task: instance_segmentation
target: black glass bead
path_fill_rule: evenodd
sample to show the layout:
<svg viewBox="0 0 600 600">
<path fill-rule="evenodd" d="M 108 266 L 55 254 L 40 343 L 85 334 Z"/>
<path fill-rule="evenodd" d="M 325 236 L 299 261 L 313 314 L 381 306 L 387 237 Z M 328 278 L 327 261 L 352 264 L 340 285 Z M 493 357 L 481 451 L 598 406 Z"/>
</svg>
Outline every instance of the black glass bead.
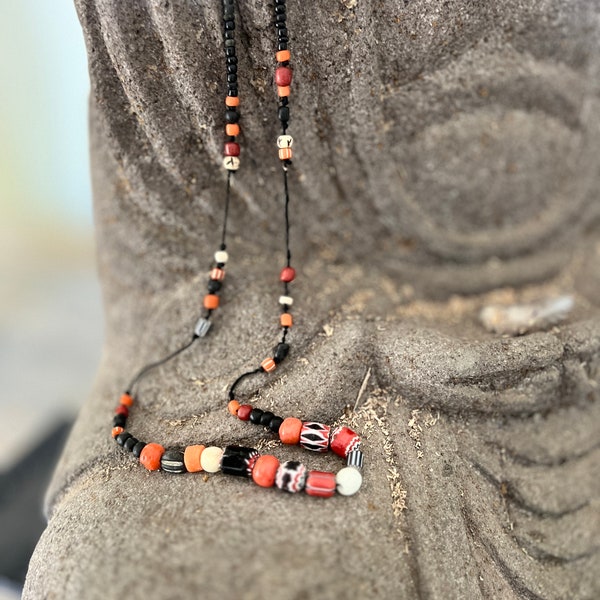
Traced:
<svg viewBox="0 0 600 600">
<path fill-rule="evenodd" d="M 127 418 L 127 417 L 124 416 L 126 415 L 118 414 L 113 417 L 113 426 L 116 427 L 125 427 Z"/>
<path fill-rule="evenodd" d="M 281 39 L 285 38 L 285 41 L 287 41 L 288 32 L 287 28 L 283 27 L 282 28 L 278 28 L 277 32 L 279 39 Z"/>
<path fill-rule="evenodd" d="M 222 288 L 222 284 L 221 281 L 213 280 L 209 280 L 208 283 L 208 290 L 210 294 L 217 292 Z"/>
<path fill-rule="evenodd" d="M 233 97 L 237 97 L 238 95 L 238 88 L 237 83 L 235 84 L 229 84 L 228 87 L 228 95 Z"/>
<path fill-rule="evenodd" d="M 221 461 L 221 471 L 226 474 L 231 475 L 245 477 L 250 477 L 252 467 L 259 455 L 258 451 L 252 448 L 237 446 L 229 446 L 225 448 Z"/>
<path fill-rule="evenodd" d="M 234 6 L 234 0 L 223 0 L 223 3 L 224 7 L 229 6 Z"/>
<path fill-rule="evenodd" d="M 234 19 L 234 7 L 232 6 L 224 6 L 223 11 L 223 17 L 225 21 Z"/>
<path fill-rule="evenodd" d="M 290 348 L 289 344 L 281 342 L 277 345 L 274 350 L 274 361 L 278 364 L 282 362 L 287 356 Z"/>
<path fill-rule="evenodd" d="M 283 42 L 280 40 L 277 45 L 277 49 L 280 50 L 287 50 L 288 48 L 287 40 L 286 42 Z"/>
<path fill-rule="evenodd" d="M 227 47 L 227 43 L 226 45 L 225 52 L 227 57 L 234 57 L 236 53 L 235 47 Z"/>
<path fill-rule="evenodd" d="M 269 411 L 265 411 L 262 415 L 260 419 L 260 424 L 263 426 L 267 427 L 274 416 L 274 413 L 273 413 Z"/>
<path fill-rule="evenodd" d="M 282 106 L 287 106 L 289 102 L 289 98 L 287 97 L 280 97 L 279 99 Z"/>
<path fill-rule="evenodd" d="M 283 422 L 284 419 L 278 416 L 274 416 L 271 420 L 268 426 L 270 430 L 274 432 L 274 433 L 278 433 L 280 427 Z"/>
<path fill-rule="evenodd" d="M 228 84 L 237 83 L 237 74 L 235 73 L 229 73 L 227 76 L 227 82 L 230 83 Z"/>
<path fill-rule="evenodd" d="M 278 16 L 283 16 L 284 18 L 283 20 L 276 20 L 275 25 L 276 28 L 279 29 L 285 29 L 286 27 L 285 20 L 285 15 L 280 15 Z"/>
<path fill-rule="evenodd" d="M 278 14 L 285 13 L 286 9 L 285 4 L 280 4 L 275 6 L 275 13 Z"/>
<path fill-rule="evenodd" d="M 238 62 L 238 60 L 236 56 L 226 57 L 226 64 L 230 65 L 237 64 Z"/>
<path fill-rule="evenodd" d="M 285 13 L 281 14 L 277 14 L 275 19 L 276 23 L 286 22 L 286 17 Z"/>
<path fill-rule="evenodd" d="M 184 473 L 186 471 L 183 452 L 176 450 L 166 450 L 161 457 L 161 469 L 166 472 L 176 474 Z"/>
<path fill-rule="evenodd" d="M 143 449 L 146 445 L 146 443 L 141 441 L 138 441 L 132 450 L 134 457 L 139 458 L 140 455 Z"/>
<path fill-rule="evenodd" d="M 137 437 L 136 439 L 135 437 L 131 437 L 127 439 L 123 445 L 124 448 L 128 451 L 132 451 L 134 446 L 138 443 Z"/>
<path fill-rule="evenodd" d="M 226 37 L 225 41 L 225 45 L 226 49 L 229 49 L 234 48 L 235 44 L 235 40 L 233 39 L 227 39 Z"/>
<path fill-rule="evenodd" d="M 128 439 L 134 436 L 127 432 L 123 432 L 119 434 L 118 434 L 115 439 L 117 443 L 119 446 L 123 446 Z"/>
<path fill-rule="evenodd" d="M 235 23 L 233 20 L 229 19 L 227 20 L 225 20 L 224 24 L 226 32 L 227 31 L 231 31 L 235 29 Z"/>
<path fill-rule="evenodd" d="M 225 119 L 227 123 L 237 123 L 239 120 L 240 116 L 238 112 L 234 110 L 227 110 L 225 113 Z"/>
<path fill-rule="evenodd" d="M 231 74 L 233 74 L 237 73 L 238 68 L 236 64 L 229 64 L 231 65 L 227 65 L 227 72 Z"/>
<path fill-rule="evenodd" d="M 289 108 L 288 106 L 280 106 L 278 110 L 278 117 L 280 121 L 284 122 L 288 122 L 290 117 L 290 113 Z"/>
<path fill-rule="evenodd" d="M 249 419 L 251 423 L 256 424 L 260 424 L 260 421 L 264 411 L 258 408 L 255 408 L 251 411 Z"/>
<path fill-rule="evenodd" d="M 216 267 L 222 269 L 224 266 L 225 268 L 225 263 L 216 263 Z"/>
<path fill-rule="evenodd" d="M 286 0 L 275 0 L 275 4 L 278 5 L 285 5 Z"/>
<path fill-rule="evenodd" d="M 228 40 L 234 40 L 235 36 L 235 34 L 233 31 L 227 30 L 224 33 L 225 39 Z"/>
</svg>

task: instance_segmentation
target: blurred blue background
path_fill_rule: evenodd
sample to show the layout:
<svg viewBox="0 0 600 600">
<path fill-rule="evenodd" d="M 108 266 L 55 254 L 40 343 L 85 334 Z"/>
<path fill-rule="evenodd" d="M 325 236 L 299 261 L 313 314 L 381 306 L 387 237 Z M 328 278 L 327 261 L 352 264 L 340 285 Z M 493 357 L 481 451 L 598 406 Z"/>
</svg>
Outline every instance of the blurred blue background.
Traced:
<svg viewBox="0 0 600 600">
<path fill-rule="evenodd" d="M 72 420 L 88 393 L 100 355 L 103 329 L 99 287 L 96 281 L 87 139 L 87 99 L 89 88 L 84 42 L 72 1 L 0 0 L 0 282 L 0 461 L 0 474 L 6 474 L 61 422 Z M 0 586 L 0 598 L 11 597 L 6 578 Z M 0 492 L 0 518 L 4 508 L 1 496 Z M 7 531 L 0 531 L 0 537 L 6 539 Z"/>
</svg>

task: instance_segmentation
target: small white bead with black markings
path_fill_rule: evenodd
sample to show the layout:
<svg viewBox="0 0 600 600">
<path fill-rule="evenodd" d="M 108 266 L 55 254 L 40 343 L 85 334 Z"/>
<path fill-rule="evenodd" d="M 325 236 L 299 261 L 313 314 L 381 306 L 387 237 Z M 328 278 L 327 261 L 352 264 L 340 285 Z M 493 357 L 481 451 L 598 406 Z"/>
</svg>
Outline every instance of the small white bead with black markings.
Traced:
<svg viewBox="0 0 600 600">
<path fill-rule="evenodd" d="M 292 147 L 294 141 L 292 136 L 288 134 L 284 135 L 282 135 L 278 136 L 277 140 L 277 144 L 278 148 L 287 148 Z"/>
</svg>

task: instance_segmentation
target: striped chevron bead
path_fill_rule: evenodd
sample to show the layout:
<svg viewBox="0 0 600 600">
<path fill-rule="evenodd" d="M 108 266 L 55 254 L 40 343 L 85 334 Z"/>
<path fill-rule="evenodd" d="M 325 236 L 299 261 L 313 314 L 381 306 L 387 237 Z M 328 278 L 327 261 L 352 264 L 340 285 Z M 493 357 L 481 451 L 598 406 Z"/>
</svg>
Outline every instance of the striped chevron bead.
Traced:
<svg viewBox="0 0 600 600">
<path fill-rule="evenodd" d="M 352 450 L 347 456 L 347 467 L 354 467 L 359 469 L 363 468 L 364 459 L 363 454 L 361 450 Z"/>
<path fill-rule="evenodd" d="M 332 431 L 331 436 L 330 448 L 334 453 L 343 458 L 346 458 L 350 452 L 357 450 L 360 446 L 361 441 L 359 436 L 352 430 L 344 426 L 338 426 Z"/>
<path fill-rule="evenodd" d="M 329 448 L 329 440 L 331 427 L 325 424 L 314 422 L 303 422 L 299 442 L 302 448 L 317 452 L 327 452 Z"/>
<path fill-rule="evenodd" d="M 303 490 L 305 485 L 307 474 L 307 468 L 301 463 L 297 461 L 286 461 L 278 466 L 275 478 L 275 484 L 280 489 L 292 493 L 296 493 Z"/>
</svg>

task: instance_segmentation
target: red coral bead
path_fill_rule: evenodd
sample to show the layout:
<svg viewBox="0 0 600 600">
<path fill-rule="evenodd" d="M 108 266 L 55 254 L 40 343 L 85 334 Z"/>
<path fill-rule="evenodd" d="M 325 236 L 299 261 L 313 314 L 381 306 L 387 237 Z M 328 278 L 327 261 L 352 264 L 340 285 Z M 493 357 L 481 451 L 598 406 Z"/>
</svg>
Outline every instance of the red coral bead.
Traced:
<svg viewBox="0 0 600 600">
<path fill-rule="evenodd" d="M 278 67 L 275 71 L 275 81 L 277 85 L 282 87 L 289 86 L 292 80 L 292 72 L 290 68 L 286 67 Z"/>
<path fill-rule="evenodd" d="M 115 409 L 115 414 L 124 416 L 127 418 L 129 414 L 129 410 L 127 406 L 122 404 Z"/>
<path fill-rule="evenodd" d="M 252 412 L 253 408 L 251 405 L 245 404 L 246 405 L 242 405 L 238 408 L 237 415 L 239 419 L 244 421 L 248 421 L 250 417 L 250 413 Z"/>
<path fill-rule="evenodd" d="M 280 281 L 288 283 L 291 282 L 295 279 L 296 273 L 295 269 L 291 267 L 285 267 L 281 270 L 280 277 Z"/>
<path fill-rule="evenodd" d="M 224 155 L 227 156 L 239 156 L 240 154 L 240 147 L 238 143 L 234 142 L 226 142 L 224 146 Z"/>
</svg>

